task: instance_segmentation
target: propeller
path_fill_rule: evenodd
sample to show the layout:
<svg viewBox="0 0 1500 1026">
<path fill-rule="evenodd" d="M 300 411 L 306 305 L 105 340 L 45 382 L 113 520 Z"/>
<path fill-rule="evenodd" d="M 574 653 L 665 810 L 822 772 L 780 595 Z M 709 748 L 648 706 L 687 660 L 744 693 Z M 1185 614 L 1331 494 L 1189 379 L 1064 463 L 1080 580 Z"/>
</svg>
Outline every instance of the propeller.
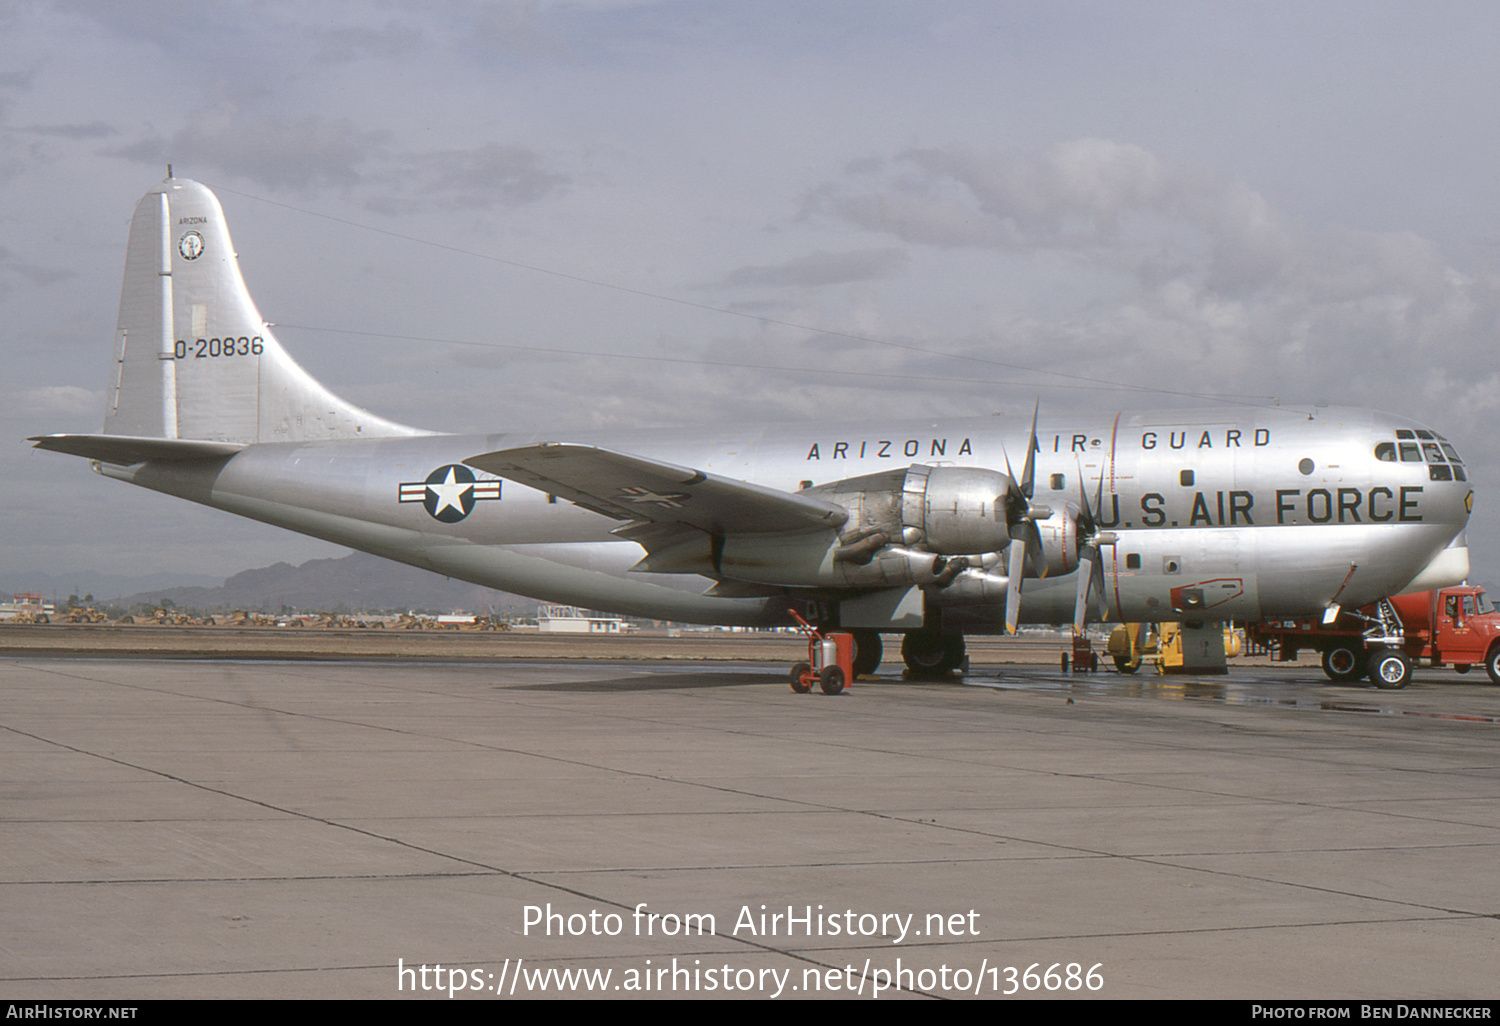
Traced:
<svg viewBox="0 0 1500 1026">
<path fill-rule="evenodd" d="M 1075 599 L 1074 630 L 1077 635 L 1083 633 L 1090 596 L 1097 594 L 1105 618 L 1108 614 L 1107 600 L 1104 592 L 1103 565 L 1100 547 L 1116 545 L 1117 537 L 1113 532 L 1099 530 L 1095 509 L 1102 509 L 1102 492 L 1104 477 L 1101 469 L 1095 505 L 1091 506 L 1084 485 L 1081 461 L 1078 466 L 1078 482 L 1080 502 L 1079 526 L 1079 558 L 1077 590 Z"/>
<path fill-rule="evenodd" d="M 1018 626 L 1025 565 L 1029 557 L 1039 576 L 1046 577 L 1049 568 L 1037 522 L 1051 519 L 1055 512 L 1049 507 L 1032 503 L 1035 493 L 1035 455 L 1038 448 L 1036 430 L 1039 408 L 1039 401 L 1034 409 L 1022 474 L 1018 481 L 1019 493 L 1011 496 L 1007 519 L 1011 540 L 1007 560 L 1006 633 L 1014 634 Z M 1078 582 L 1075 600 L 1074 629 L 1081 634 L 1087 621 L 1091 596 L 1098 598 L 1101 618 L 1108 613 L 1100 547 L 1116 545 L 1117 535 L 1100 529 L 1097 513 L 1102 507 L 1103 475 L 1101 471 L 1094 502 L 1089 502 L 1080 461 L 1078 468 L 1079 504 L 1065 503 L 1062 516 L 1075 520 Z M 1016 479 L 1007 454 L 1006 469 L 1012 480 Z M 1064 532 L 1065 544 L 1073 544 L 1068 532 Z"/>
<path fill-rule="evenodd" d="M 1030 556 L 1040 573 L 1045 573 L 1045 557 L 1035 520 L 1046 519 L 1053 514 L 1050 508 L 1032 505 L 1031 500 L 1034 494 L 1035 454 L 1037 447 L 1036 429 L 1039 406 L 1039 399 L 1033 412 L 1019 496 L 1012 496 L 1008 517 L 1011 540 L 1007 566 L 1007 592 L 1005 629 L 1008 634 L 1014 634 L 1018 625 L 1022 582 L 1026 557 Z M 1016 480 L 1006 454 L 1007 474 Z"/>
</svg>

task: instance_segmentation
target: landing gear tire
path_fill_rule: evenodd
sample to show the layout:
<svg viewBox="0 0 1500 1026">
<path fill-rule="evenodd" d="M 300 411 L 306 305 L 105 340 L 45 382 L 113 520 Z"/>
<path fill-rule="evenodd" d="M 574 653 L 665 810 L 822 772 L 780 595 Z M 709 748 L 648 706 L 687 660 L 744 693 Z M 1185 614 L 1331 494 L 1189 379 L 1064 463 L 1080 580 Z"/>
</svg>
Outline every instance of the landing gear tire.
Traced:
<svg viewBox="0 0 1500 1026">
<path fill-rule="evenodd" d="M 849 632 L 853 635 L 854 643 L 853 670 L 856 679 L 874 674 L 883 659 L 883 643 L 879 632 L 871 629 L 856 629 Z"/>
<path fill-rule="evenodd" d="M 791 690 L 802 695 L 811 691 L 811 684 L 806 678 L 811 672 L 811 665 L 805 661 L 794 664 L 791 668 L 789 675 Z"/>
<path fill-rule="evenodd" d="M 1365 653 L 1354 647 L 1340 645 L 1323 651 L 1321 655 L 1322 669 L 1331 680 L 1345 682 L 1356 680 L 1365 673 Z"/>
<path fill-rule="evenodd" d="M 902 656 L 908 670 L 915 677 L 937 677 L 946 675 L 959 668 L 963 663 L 965 652 L 965 643 L 962 635 L 949 635 L 927 630 L 907 632 L 902 643 Z"/>
<path fill-rule="evenodd" d="M 1485 667 L 1488 675 L 1494 684 L 1500 685 L 1500 646 L 1497 646 L 1488 653 L 1485 663 Z"/>
<path fill-rule="evenodd" d="M 1404 653 L 1393 649 L 1388 649 L 1376 653 L 1371 656 L 1368 663 L 1368 677 L 1379 689 L 1403 689 L 1409 682 L 1412 670 L 1410 661 Z"/>
<path fill-rule="evenodd" d="M 830 665 L 823 669 L 820 676 L 820 688 L 825 695 L 838 695 L 843 691 L 846 683 L 843 670 L 838 665 Z"/>
</svg>

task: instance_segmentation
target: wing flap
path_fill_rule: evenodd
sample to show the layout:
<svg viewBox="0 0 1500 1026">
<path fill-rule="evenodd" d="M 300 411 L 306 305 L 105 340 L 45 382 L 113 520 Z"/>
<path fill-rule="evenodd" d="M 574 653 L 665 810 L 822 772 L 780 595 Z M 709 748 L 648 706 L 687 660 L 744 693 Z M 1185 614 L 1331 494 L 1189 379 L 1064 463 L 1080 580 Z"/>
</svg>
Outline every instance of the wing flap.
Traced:
<svg viewBox="0 0 1500 1026">
<path fill-rule="evenodd" d="M 542 444 L 486 453 L 463 460 L 465 464 L 563 498 L 618 520 L 690 526 L 714 535 L 780 533 L 839 528 L 849 516 L 842 507 L 812 497 L 735 480 L 660 461 L 591 446 L 566 443 Z"/>
</svg>

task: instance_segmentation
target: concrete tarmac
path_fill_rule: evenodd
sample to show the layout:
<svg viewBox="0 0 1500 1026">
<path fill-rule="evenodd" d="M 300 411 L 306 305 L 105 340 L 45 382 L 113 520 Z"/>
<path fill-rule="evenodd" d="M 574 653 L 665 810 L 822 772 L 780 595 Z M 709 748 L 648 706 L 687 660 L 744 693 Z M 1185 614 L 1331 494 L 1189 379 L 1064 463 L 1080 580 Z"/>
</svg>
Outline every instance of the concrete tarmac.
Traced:
<svg viewBox="0 0 1500 1026">
<path fill-rule="evenodd" d="M 1500 938 L 1500 692 L 1482 675 L 1425 670 L 1401 693 L 1330 683 L 1308 668 L 1238 670 L 1227 678 L 1065 677 L 1047 666 L 975 667 L 965 683 L 905 683 L 893 668 L 837 697 L 792 694 L 779 665 L 738 662 L 511 661 L 457 664 L 6 657 L 0 667 L 0 998 L 354 998 L 514 996 L 879 997 L 1232 998 L 1495 998 Z"/>
</svg>

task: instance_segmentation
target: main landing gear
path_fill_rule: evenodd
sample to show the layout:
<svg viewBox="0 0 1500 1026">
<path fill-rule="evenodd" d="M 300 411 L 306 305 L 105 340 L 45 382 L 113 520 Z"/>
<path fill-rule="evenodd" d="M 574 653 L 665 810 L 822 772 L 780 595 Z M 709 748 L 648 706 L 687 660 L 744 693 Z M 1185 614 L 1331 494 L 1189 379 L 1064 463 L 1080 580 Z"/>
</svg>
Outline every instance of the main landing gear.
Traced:
<svg viewBox="0 0 1500 1026">
<path fill-rule="evenodd" d="M 947 634 L 934 630 L 923 629 L 906 633 L 902 643 L 902 657 L 911 676 L 921 678 L 943 677 L 962 667 L 965 659 L 965 640 L 962 634 Z"/>
<path fill-rule="evenodd" d="M 879 632 L 872 629 L 852 629 L 848 632 L 853 636 L 854 652 L 852 663 L 854 673 L 856 678 L 874 674 L 883 659 L 883 642 Z"/>
</svg>

